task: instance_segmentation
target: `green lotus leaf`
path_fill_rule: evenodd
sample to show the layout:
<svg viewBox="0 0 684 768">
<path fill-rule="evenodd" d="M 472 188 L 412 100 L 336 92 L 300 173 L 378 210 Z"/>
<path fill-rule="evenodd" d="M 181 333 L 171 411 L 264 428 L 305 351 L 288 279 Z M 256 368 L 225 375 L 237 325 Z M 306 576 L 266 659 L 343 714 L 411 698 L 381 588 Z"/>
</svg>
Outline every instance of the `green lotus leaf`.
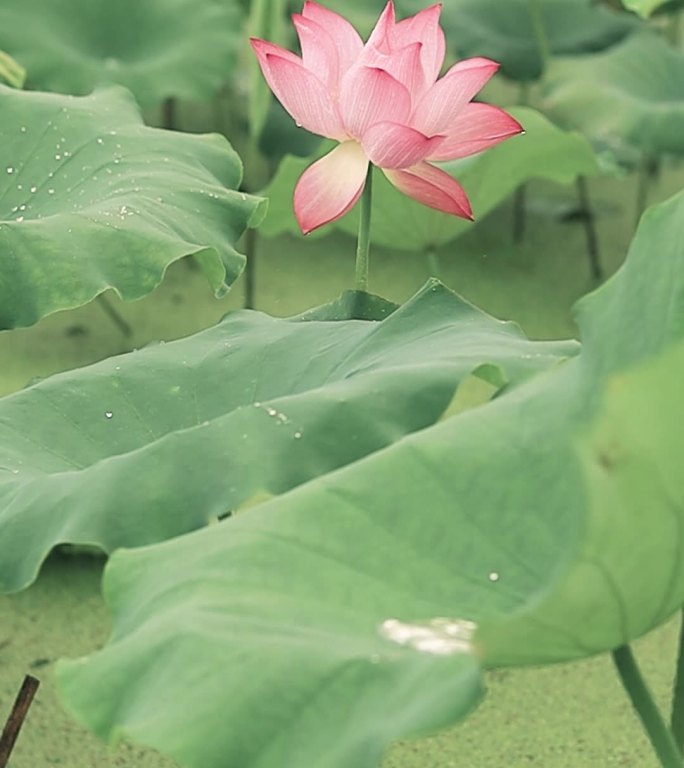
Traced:
<svg viewBox="0 0 684 768">
<path fill-rule="evenodd" d="M 87 94 L 98 85 L 116 83 L 127 86 L 142 105 L 153 105 L 170 96 L 199 100 L 213 96 L 230 75 L 236 53 L 241 43 L 242 14 L 237 3 L 231 0 L 104 0 L 3 0 L 0 10 L 0 45 L 27 69 L 31 88 L 81 95 Z"/>
<path fill-rule="evenodd" d="M 241 179 L 241 162 L 225 140 L 218 136 L 190 136 L 145 127 L 129 94 L 116 87 L 81 98 L 14 90 L 0 85 L 0 111 L 3 115 L 3 141 L 0 147 L 0 329 L 30 325 L 51 312 L 81 305 L 111 287 L 126 301 L 142 297 L 159 284 L 169 264 L 192 253 L 203 266 L 215 291 L 225 291 L 241 273 L 245 259 L 234 247 L 260 202 L 235 190 Z"/>
<path fill-rule="evenodd" d="M 565 184 L 570 183 L 579 175 L 596 175 L 599 171 L 594 153 L 588 141 L 578 134 L 562 131 L 537 112 L 528 108 L 516 108 L 509 111 L 524 125 L 525 133 L 478 155 L 441 165 L 462 184 L 468 194 L 477 220 L 482 219 L 513 192 L 522 183 L 533 178 L 542 178 Z M 373 243 L 393 248 L 421 251 L 437 247 L 457 237 L 474 225 L 470 222 L 432 210 L 398 192 L 386 179 L 381 171 L 376 171 L 373 193 L 372 230 Z M 268 237 L 287 232 L 301 235 L 292 210 L 292 192 L 299 176 L 315 158 L 300 158 L 288 157 L 282 162 L 274 179 L 262 193 L 270 199 L 269 210 L 259 232 Z M 355 236 L 358 226 L 358 211 L 353 211 L 332 225 Z M 308 237 L 326 234 L 330 229 L 325 227 Z"/>
<path fill-rule="evenodd" d="M 609 376 L 602 391 L 597 411 L 577 435 L 575 456 L 579 459 L 585 498 L 584 529 L 578 537 L 570 561 L 537 606 L 481 627 L 479 639 L 484 654 L 494 665 L 535 664 L 584 657 L 625 644 L 664 622 L 683 605 L 684 595 L 684 569 L 682 565 L 683 493 L 680 480 L 684 445 L 681 428 L 684 411 L 681 401 L 681 378 L 684 374 L 684 343 L 679 343 L 647 363 Z"/>
<path fill-rule="evenodd" d="M 489 665 L 560 661 L 613 649 L 658 624 L 684 602 L 681 532 L 684 525 L 684 489 L 680 481 L 684 444 L 681 380 L 684 372 L 684 194 L 646 213 L 622 271 L 577 307 L 585 344 L 580 355 L 485 403 L 402 438 L 387 447 L 208 529 L 148 548 L 114 554 L 105 574 L 105 594 L 115 619 L 110 644 L 90 657 L 58 665 L 59 685 L 76 715 L 105 739 L 123 735 L 166 751 L 188 766 L 270 768 L 373 766 L 389 739 L 440 725 L 465 714 L 478 696 L 473 654 Z M 415 678 L 407 654 L 422 668 Z"/>
<path fill-rule="evenodd" d="M 410 624 L 391 619 L 378 623 L 378 603 L 409 605 L 419 615 L 435 612 L 435 602 L 421 598 L 418 582 L 407 592 L 403 577 L 394 582 L 381 568 L 384 558 L 354 562 L 359 542 L 331 570 L 327 561 L 337 556 L 307 522 L 294 567 L 282 573 L 284 589 L 278 589 L 274 568 L 284 553 L 288 558 L 298 533 L 280 528 L 270 537 L 265 526 L 259 539 L 259 555 L 245 570 L 244 561 L 225 551 L 226 531 L 216 528 L 217 537 L 205 539 L 202 553 L 187 536 L 175 566 L 160 581 L 159 568 L 168 568 L 173 547 L 147 549 L 147 559 L 128 557 L 128 579 L 119 568 L 105 584 L 107 599 L 121 611 L 111 647 L 94 660 L 83 663 L 81 674 L 72 666 L 60 669 L 60 687 L 72 706 L 89 712 L 88 723 L 102 738 L 112 739 L 111 722 L 117 720 L 117 734 L 138 742 L 159 743 L 183 765 L 215 768 L 227 766 L 297 768 L 304 766 L 372 768 L 378 764 L 385 748 L 399 736 L 419 735 L 465 716 L 480 700 L 483 689 L 479 661 L 468 645 L 472 628 L 467 622 L 441 621 Z M 254 551 L 255 537 L 238 526 L 251 518 L 252 512 L 232 519 L 237 524 L 231 538 L 237 547 Z M 79 678 L 99 672 L 106 695 L 96 700 Z M 131 666 L 115 681 L 119 656 L 125 655 Z M 187 584 L 188 567 L 199 576 L 197 590 Z M 391 531 L 384 531 L 385 549 L 395 546 Z M 342 595 L 342 582 L 355 591 Z M 158 687 L 156 706 L 152 706 L 153 688 Z M 142 620 L 145 610 L 155 623 Z M 138 681 L 128 676 L 136 668 Z M 345 531 L 344 520 L 335 529 Z"/>
<path fill-rule="evenodd" d="M 575 343 L 529 342 L 512 324 L 504 324 L 474 309 L 441 285 L 432 282 L 402 309 L 366 294 L 350 294 L 332 305 L 293 319 L 274 319 L 257 312 L 232 313 L 218 326 L 181 341 L 156 346 L 53 377 L 0 400 L 0 590 L 18 590 L 33 580 L 43 559 L 58 542 L 98 544 L 105 551 L 151 543 L 202 527 L 264 493 L 275 495 L 382 448 L 408 433 L 435 423 L 448 406 L 460 381 L 484 363 L 497 364 L 505 373 L 509 387 L 575 353 Z"/>
<path fill-rule="evenodd" d="M 655 34 L 645 33 L 633 36 L 606 52 L 590 56 L 556 61 L 549 70 L 545 98 L 547 111 L 562 124 L 579 129 L 591 136 L 616 143 L 625 142 L 651 154 L 672 153 L 682 155 L 684 151 L 684 54 L 673 49 Z"/>
<path fill-rule="evenodd" d="M 501 64 L 501 72 L 509 78 L 525 81 L 537 79 L 542 73 L 543 63 L 530 12 L 530 0 L 445 0 L 442 16 L 442 22 L 449 44 L 456 49 L 460 57 L 485 56 L 493 59 Z M 638 26 L 635 19 L 586 0 L 543 0 L 539 3 L 543 22 L 551 53 L 555 55 L 574 55 L 606 48 L 621 40 Z M 417 10 L 422 6 L 418 0 L 404 0 L 404 6 Z"/>
<path fill-rule="evenodd" d="M 11 57 L 0 49 L 0 79 L 12 86 L 17 88 L 21 88 L 25 82 L 26 74 L 25 70 Z"/>
</svg>

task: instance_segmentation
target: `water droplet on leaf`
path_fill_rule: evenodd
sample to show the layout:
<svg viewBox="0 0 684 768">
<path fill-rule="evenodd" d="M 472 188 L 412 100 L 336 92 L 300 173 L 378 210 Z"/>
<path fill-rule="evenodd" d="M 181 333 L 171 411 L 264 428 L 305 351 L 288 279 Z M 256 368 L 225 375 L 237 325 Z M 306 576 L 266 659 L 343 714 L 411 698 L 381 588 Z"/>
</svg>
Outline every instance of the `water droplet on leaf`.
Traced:
<svg viewBox="0 0 684 768">
<path fill-rule="evenodd" d="M 435 655 L 449 655 L 457 653 L 469 653 L 472 649 L 472 639 L 477 627 L 474 622 L 466 620 L 438 617 L 426 621 L 404 622 L 393 618 L 385 620 L 379 627 L 379 631 L 382 636 L 398 644 L 410 647 L 418 651 Z"/>
</svg>

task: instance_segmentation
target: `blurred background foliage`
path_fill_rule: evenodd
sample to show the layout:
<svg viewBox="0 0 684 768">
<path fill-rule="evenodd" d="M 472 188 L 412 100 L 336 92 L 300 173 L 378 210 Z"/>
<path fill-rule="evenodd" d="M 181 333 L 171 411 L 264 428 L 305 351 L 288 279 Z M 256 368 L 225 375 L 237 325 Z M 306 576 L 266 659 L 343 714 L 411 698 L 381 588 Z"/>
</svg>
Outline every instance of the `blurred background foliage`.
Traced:
<svg viewBox="0 0 684 768">
<path fill-rule="evenodd" d="M 375 250 L 373 266 L 379 291 L 400 302 L 430 273 L 438 273 L 473 300 L 501 316 L 516 318 L 535 339 L 573 334 L 568 305 L 617 267 L 644 206 L 681 188 L 680 177 L 670 173 L 681 161 L 684 126 L 684 55 L 682 51 L 682 2 L 562 0 L 444 0 L 442 16 L 448 43 L 447 64 L 466 56 L 489 56 L 501 62 L 501 70 L 481 98 L 508 107 L 522 107 L 528 135 L 502 146 L 499 152 L 473 158 L 452 170 L 481 207 L 477 224 L 454 224 L 429 211 L 416 228 L 401 198 L 385 203 L 378 223 L 384 245 Z M 13 87 L 79 95 L 116 82 L 132 91 L 148 125 L 195 133 L 218 132 L 228 138 L 245 162 L 244 189 L 258 192 L 285 178 L 293 184 L 292 167 L 319 152 L 319 139 L 296 127 L 265 86 L 246 41 L 249 33 L 297 49 L 287 14 L 301 10 L 301 0 L 29 0 L 2 0 L 0 18 L 0 78 Z M 160 290 L 146 302 L 115 306 L 126 318 L 132 335 L 122 339 L 118 327 L 98 327 L 97 310 L 90 306 L 49 318 L 34 329 L 0 334 L 0 358 L 14 361 L 1 372 L 0 393 L 22 388 L 31 377 L 79 365 L 159 339 L 187 334 L 216 322 L 221 314 L 240 305 L 242 296 L 208 302 L 205 283 L 187 263 L 171 268 Z M 289 196 L 282 190 L 257 237 L 253 229 L 243 246 L 249 257 L 244 301 L 278 314 L 294 313 L 337 292 L 351 277 L 352 236 L 349 221 L 323 231 L 327 246 L 302 238 L 290 225 Z M 385 0 L 332 0 L 326 3 L 345 15 L 366 35 L 375 21 Z M 591 260 L 588 268 L 570 259 L 580 242 L 574 223 L 581 225 Z M 560 690 L 564 701 L 545 707 L 565 712 L 574 692 L 548 684 L 544 691 Z M 408 15 L 426 4 L 416 0 L 397 0 L 398 15 Z M 598 254 L 602 226 L 611 245 L 610 253 Z M 101 611 L 92 578 L 89 611 Z M 555 767 L 558 757 L 555 743 L 543 764 Z M 498 174 L 507 177 L 495 190 L 484 189 Z M 395 764 L 426 764 L 410 760 L 406 749 Z M 525 251 L 501 244 L 526 239 Z M 94 635 L 100 638 L 104 619 L 98 613 Z M 623 750 L 643 767 L 649 758 Z M 538 226 L 525 228 L 526 217 L 534 216 Z M 70 639 L 58 653 L 74 653 Z M 0 134 L 5 140 L 9 122 L 0 122 Z M 406 253 L 407 232 L 415 239 Z M 64 594 L 50 600 L 62 607 Z M 628 215 L 615 210 L 628 202 Z M 32 654 L 41 662 L 43 646 Z M 505 713 L 521 709 L 517 700 Z"/>
<path fill-rule="evenodd" d="M 144 110 L 147 123 L 193 132 L 217 131 L 226 135 L 246 163 L 246 186 L 252 191 L 264 188 L 286 155 L 310 156 L 320 141 L 297 127 L 269 94 L 246 41 L 250 34 L 296 49 L 294 30 L 286 20 L 289 13 L 301 10 L 299 0 L 138 0 L 5 0 L 0 8 L 0 45 L 26 72 L 26 88 L 81 95 L 112 81 L 128 87 Z M 680 156 L 684 124 L 684 56 L 680 49 L 682 0 L 626 0 L 625 4 L 610 0 L 444 0 L 442 18 L 448 42 L 447 64 L 462 57 L 486 56 L 501 62 L 500 74 L 483 94 L 483 99 L 508 105 L 515 103 L 535 107 L 562 128 L 579 131 L 592 142 L 604 171 L 636 170 L 644 176 L 637 213 L 646 202 L 648 184 L 662 163 Z M 331 0 L 326 4 L 349 18 L 363 34 L 368 34 L 385 0 Z M 398 15 L 408 15 L 426 4 L 420 0 L 396 0 Z M 517 202 L 520 217 L 524 215 L 524 199 Z M 518 222 L 515 235 L 520 238 L 524 227 Z M 579 207 L 586 215 L 586 198 Z"/>
<path fill-rule="evenodd" d="M 540 216 L 560 227 L 574 222 L 584 241 L 589 263 L 577 265 L 589 289 L 615 268 L 614 257 L 600 243 L 609 239 L 607 217 L 611 205 L 593 203 L 606 179 L 631 179 L 628 221 L 637 223 L 646 205 L 664 197 L 669 183 L 659 183 L 663 172 L 676 172 L 684 146 L 684 54 L 682 50 L 682 0 L 447 0 L 441 13 L 447 41 L 446 67 L 463 56 L 488 56 L 501 62 L 500 72 L 477 98 L 509 108 L 518 108 L 528 133 L 488 152 L 447 166 L 473 199 L 476 222 L 464 222 L 423 208 L 380 184 L 374 204 L 376 242 L 389 249 L 417 252 L 429 273 L 444 279 L 454 261 L 452 241 L 470 233 L 486 238 L 482 224 L 501 211 L 496 231 L 506 230 L 513 251 L 531 240 L 530 216 L 538 227 Z M 297 51 L 296 36 L 287 16 L 302 9 L 298 0 L 121 0 L 5 0 L 0 7 L 0 77 L 12 86 L 78 95 L 116 83 L 130 90 L 140 106 L 145 123 L 182 132 L 224 134 L 236 150 L 245 167 L 241 190 L 274 195 L 262 228 L 249 230 L 238 247 L 248 255 L 242 283 L 245 307 L 256 303 L 257 254 L 281 251 L 284 236 L 301 251 L 306 243 L 293 220 L 290 194 L 298 173 L 322 151 L 321 139 L 297 127 L 267 88 L 248 43 L 248 36 L 262 37 Z M 346 16 L 365 35 L 371 30 L 385 0 L 331 0 L 326 4 Z M 354 214 L 317 233 L 331 244 L 334 231 L 354 237 Z M 419 0 L 396 0 L 398 17 L 416 12 L 424 4 Z M 542 195 L 534 192 L 534 181 L 547 180 Z M 136 219 L 128 217 L 121 226 L 129 228 Z M 0 130 L 11 131 L 8 121 Z"/>
</svg>

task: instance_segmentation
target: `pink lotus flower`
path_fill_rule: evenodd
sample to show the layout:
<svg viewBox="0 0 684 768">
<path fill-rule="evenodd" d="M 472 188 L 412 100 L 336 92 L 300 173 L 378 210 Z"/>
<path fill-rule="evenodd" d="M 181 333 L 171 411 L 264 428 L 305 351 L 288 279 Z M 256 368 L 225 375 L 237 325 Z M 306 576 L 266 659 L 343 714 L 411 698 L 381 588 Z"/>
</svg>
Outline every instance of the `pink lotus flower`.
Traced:
<svg viewBox="0 0 684 768">
<path fill-rule="evenodd" d="M 366 44 L 349 22 L 336 13 L 310 0 L 306 0 L 301 14 L 292 15 L 302 49 L 302 58 L 272 43 L 258 39 L 250 40 L 268 85 L 299 126 L 341 144 L 308 168 L 300 177 L 294 193 L 294 211 L 300 227 L 305 234 L 346 214 L 359 198 L 364 188 L 369 162 L 381 168 L 388 179 L 400 191 L 426 205 L 459 217 L 472 219 L 472 210 L 463 188 L 447 173 L 426 161 L 452 160 L 479 152 L 523 131 L 519 123 L 501 109 L 471 100 L 496 71 L 499 64 L 481 57 L 460 61 L 438 80 L 445 54 L 444 34 L 439 25 L 440 4 L 433 5 L 412 17 L 396 22 L 393 1 L 389 0 Z"/>
</svg>

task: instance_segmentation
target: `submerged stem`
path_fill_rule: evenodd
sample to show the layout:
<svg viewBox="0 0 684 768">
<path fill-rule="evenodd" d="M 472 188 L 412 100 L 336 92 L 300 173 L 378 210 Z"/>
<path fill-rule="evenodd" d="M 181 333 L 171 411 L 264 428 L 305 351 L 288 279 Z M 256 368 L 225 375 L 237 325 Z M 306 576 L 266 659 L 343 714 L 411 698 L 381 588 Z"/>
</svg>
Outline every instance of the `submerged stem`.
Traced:
<svg viewBox="0 0 684 768">
<path fill-rule="evenodd" d="M 117 327 L 125 337 L 130 337 L 132 334 L 132 328 L 123 317 L 110 302 L 105 294 L 103 293 L 97 296 L 97 302 L 103 311 Z"/>
<path fill-rule="evenodd" d="M 356 290 L 367 292 L 368 288 L 369 254 L 370 242 L 371 203 L 372 201 L 372 183 L 373 165 L 369 164 L 365 185 L 361 199 L 361 203 L 356 258 Z"/>
<path fill-rule="evenodd" d="M 657 755 L 662 768 L 683 768 L 682 758 L 674 739 L 663 719 L 642 676 L 629 645 L 625 645 L 613 651 L 612 656 L 621 681 Z"/>
<path fill-rule="evenodd" d="M 163 124 L 163 128 L 167 130 L 175 130 L 177 122 L 177 103 L 175 98 L 169 96 L 162 104 Z"/>
</svg>

